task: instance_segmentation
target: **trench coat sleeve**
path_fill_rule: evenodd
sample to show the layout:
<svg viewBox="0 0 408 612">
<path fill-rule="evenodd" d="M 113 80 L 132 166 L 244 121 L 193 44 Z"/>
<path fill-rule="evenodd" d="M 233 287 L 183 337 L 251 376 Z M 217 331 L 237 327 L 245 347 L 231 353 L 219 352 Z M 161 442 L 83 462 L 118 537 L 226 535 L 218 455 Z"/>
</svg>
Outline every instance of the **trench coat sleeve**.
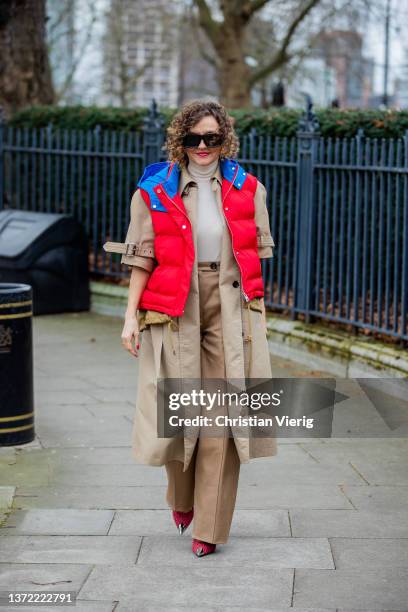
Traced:
<svg viewBox="0 0 408 612">
<path fill-rule="evenodd" d="M 257 233 L 258 251 L 259 258 L 266 258 L 273 257 L 273 248 L 275 244 L 271 235 L 270 227 L 269 214 L 266 201 L 267 193 L 265 186 L 258 180 L 258 183 L 254 198 L 255 208 L 255 221 Z"/>
<path fill-rule="evenodd" d="M 135 255 L 122 255 L 121 259 L 121 263 L 130 266 L 135 266 L 140 267 L 150 272 L 152 272 L 157 263 L 154 254 L 154 240 L 155 236 L 150 213 L 146 204 L 142 197 L 138 188 L 132 196 L 130 207 L 130 221 L 125 241 L 126 243 L 131 242 L 136 244 Z"/>
</svg>

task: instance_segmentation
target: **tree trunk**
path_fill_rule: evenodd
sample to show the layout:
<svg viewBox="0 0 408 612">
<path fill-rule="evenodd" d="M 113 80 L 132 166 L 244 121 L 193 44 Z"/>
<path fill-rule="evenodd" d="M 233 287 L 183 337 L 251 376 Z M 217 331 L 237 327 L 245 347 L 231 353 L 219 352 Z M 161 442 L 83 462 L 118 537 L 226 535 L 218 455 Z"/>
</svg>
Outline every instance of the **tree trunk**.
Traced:
<svg viewBox="0 0 408 612">
<path fill-rule="evenodd" d="M 55 96 L 47 50 L 45 21 L 46 19 L 45 0 L 9 0 L 1 3 L 0 10 L 0 105 L 7 116 L 29 105 L 54 104 Z"/>
<path fill-rule="evenodd" d="M 230 108 L 243 108 L 252 106 L 250 86 L 250 68 L 238 57 L 233 57 L 230 52 L 225 55 L 221 54 L 219 55 L 221 66 L 218 74 L 220 90 L 220 99 L 221 103 Z"/>
<path fill-rule="evenodd" d="M 244 28 L 238 20 L 226 20 L 221 27 L 220 35 L 216 46 L 219 61 L 218 78 L 220 90 L 220 99 L 221 103 L 230 108 L 240 108 L 252 106 L 251 100 L 250 79 L 250 69 L 245 60 L 242 41 L 244 33 Z"/>
</svg>

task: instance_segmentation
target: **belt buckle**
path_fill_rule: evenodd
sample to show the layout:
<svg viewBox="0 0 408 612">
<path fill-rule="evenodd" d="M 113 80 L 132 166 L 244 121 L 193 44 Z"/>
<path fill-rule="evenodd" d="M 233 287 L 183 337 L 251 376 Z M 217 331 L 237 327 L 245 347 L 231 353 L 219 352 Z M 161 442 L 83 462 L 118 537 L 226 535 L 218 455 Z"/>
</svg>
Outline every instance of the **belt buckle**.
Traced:
<svg viewBox="0 0 408 612">
<path fill-rule="evenodd" d="M 210 269 L 216 270 L 217 268 L 217 262 L 211 262 L 210 267 L 212 268 Z"/>
<path fill-rule="evenodd" d="M 126 243 L 126 248 L 125 255 L 128 256 L 133 256 L 135 252 L 135 249 L 136 243 Z M 129 252 L 129 247 L 131 247 L 131 251 L 133 252 Z"/>
</svg>

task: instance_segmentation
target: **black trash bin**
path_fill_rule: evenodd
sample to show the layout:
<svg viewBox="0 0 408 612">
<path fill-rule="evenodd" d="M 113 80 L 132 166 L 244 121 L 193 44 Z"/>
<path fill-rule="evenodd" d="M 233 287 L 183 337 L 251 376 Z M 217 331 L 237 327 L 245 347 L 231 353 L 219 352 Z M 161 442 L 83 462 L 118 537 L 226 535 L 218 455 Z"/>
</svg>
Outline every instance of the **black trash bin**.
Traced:
<svg viewBox="0 0 408 612">
<path fill-rule="evenodd" d="M 16 445 L 31 442 L 35 438 L 34 423 L 33 368 L 32 329 L 32 310 L 33 300 L 32 289 L 29 285 L 12 283 L 0 283 L 0 446 Z"/>
<path fill-rule="evenodd" d="M 0 212 L 0 282 L 23 283 L 30 285 L 33 291 L 33 315 L 89 310 L 90 302 L 88 263 L 88 239 L 82 224 L 69 215 L 8 209 Z"/>
</svg>

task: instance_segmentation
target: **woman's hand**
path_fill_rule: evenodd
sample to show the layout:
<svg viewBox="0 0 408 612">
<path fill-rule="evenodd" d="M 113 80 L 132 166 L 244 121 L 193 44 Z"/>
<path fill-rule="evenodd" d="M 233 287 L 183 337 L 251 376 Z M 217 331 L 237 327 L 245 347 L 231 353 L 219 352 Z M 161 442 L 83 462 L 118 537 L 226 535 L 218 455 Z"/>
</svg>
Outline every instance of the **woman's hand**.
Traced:
<svg viewBox="0 0 408 612">
<path fill-rule="evenodd" d="M 136 357 L 138 357 L 140 345 L 139 344 L 139 337 L 140 335 L 138 323 L 136 315 L 126 315 L 123 330 L 121 335 L 122 343 L 123 347 L 133 355 Z M 133 340 L 135 346 L 133 348 Z"/>
</svg>

